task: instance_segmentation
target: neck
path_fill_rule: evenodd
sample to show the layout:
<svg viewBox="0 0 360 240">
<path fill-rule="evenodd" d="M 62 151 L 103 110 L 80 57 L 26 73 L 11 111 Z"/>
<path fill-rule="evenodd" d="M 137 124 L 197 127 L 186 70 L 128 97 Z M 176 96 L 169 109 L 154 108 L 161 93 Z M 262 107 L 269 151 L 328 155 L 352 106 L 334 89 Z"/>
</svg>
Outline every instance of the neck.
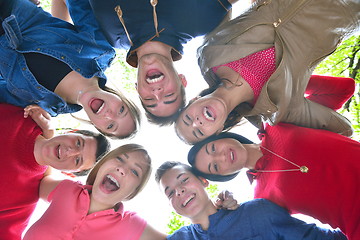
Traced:
<svg viewBox="0 0 360 240">
<path fill-rule="evenodd" d="M 202 228 L 204 230 L 208 230 L 210 224 L 209 217 L 211 215 L 216 213 L 217 211 L 217 209 L 213 202 L 209 199 L 208 204 L 206 204 L 206 207 L 196 216 L 194 216 L 190 219 L 193 224 L 199 224 Z"/>
<path fill-rule="evenodd" d="M 237 106 L 242 103 L 247 102 L 252 102 L 254 97 L 253 91 L 250 86 L 238 73 L 231 69 L 227 67 L 220 67 L 216 74 L 219 78 L 228 80 L 222 80 L 222 84 L 211 94 L 214 96 L 223 99 L 223 100 L 228 108 L 228 114 Z"/>
<path fill-rule="evenodd" d="M 62 98 L 68 103 L 75 104 L 79 104 L 81 105 L 79 101 L 80 95 L 87 91 L 92 90 L 98 90 L 100 89 L 98 85 L 98 78 L 96 77 L 90 78 L 90 79 L 82 77 L 78 72 L 72 71 L 63 78 L 57 86 L 54 92 L 60 96 Z"/>
<path fill-rule="evenodd" d="M 43 159 L 41 150 L 43 145 L 46 140 L 42 135 L 40 135 L 36 138 L 34 146 L 34 156 L 35 160 L 39 165 L 43 166 L 47 165 L 46 162 L 42 161 L 45 159 Z"/>
<path fill-rule="evenodd" d="M 250 169 L 254 169 L 257 162 L 263 155 L 261 150 L 260 147 L 261 144 L 245 144 L 243 145 L 246 150 L 248 154 L 248 158 L 246 163 L 245 166 L 246 168 Z"/>
<path fill-rule="evenodd" d="M 89 214 L 96 212 L 107 210 L 113 208 L 113 206 L 110 206 L 106 204 L 96 201 L 96 199 L 94 199 L 92 194 L 91 193 L 90 191 L 89 195 L 90 193 L 90 204 L 89 208 L 88 213 Z"/>
<path fill-rule="evenodd" d="M 149 54 L 158 54 L 163 56 L 167 58 L 172 61 L 171 50 L 173 49 L 170 46 L 161 42 L 153 41 L 149 41 L 145 43 L 138 48 L 136 53 L 139 60 L 142 56 Z"/>
</svg>

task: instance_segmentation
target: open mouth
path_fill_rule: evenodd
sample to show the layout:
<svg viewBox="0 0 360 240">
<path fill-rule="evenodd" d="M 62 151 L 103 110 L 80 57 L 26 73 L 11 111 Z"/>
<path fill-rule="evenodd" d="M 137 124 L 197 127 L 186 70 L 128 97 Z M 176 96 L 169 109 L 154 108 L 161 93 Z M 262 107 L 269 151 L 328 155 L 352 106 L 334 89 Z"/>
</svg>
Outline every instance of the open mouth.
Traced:
<svg viewBox="0 0 360 240">
<path fill-rule="evenodd" d="M 112 192 L 117 190 L 121 187 L 120 186 L 117 180 L 112 176 L 108 174 L 104 177 L 104 178 L 102 182 L 102 184 L 105 190 L 109 191 L 107 192 Z"/>
<path fill-rule="evenodd" d="M 210 121 L 214 121 L 216 116 L 214 112 L 209 108 L 208 107 L 204 107 L 203 112 L 203 114 L 206 119 Z"/>
<path fill-rule="evenodd" d="M 158 71 L 154 70 L 153 71 L 149 71 L 146 76 L 146 82 L 150 84 L 159 82 L 163 80 L 164 78 L 164 74 Z"/>
<path fill-rule="evenodd" d="M 97 114 L 98 113 L 103 109 L 104 105 L 104 101 L 100 99 L 93 99 L 92 101 L 91 99 L 90 106 L 90 107 L 93 112 L 93 113 Z"/>
<path fill-rule="evenodd" d="M 190 195 L 182 204 L 182 207 L 186 207 L 193 199 L 194 201 L 195 195 L 196 194 L 194 194 Z"/>
<path fill-rule="evenodd" d="M 55 153 L 56 156 L 59 160 L 60 158 L 60 146 L 59 144 L 56 148 Z"/>
<path fill-rule="evenodd" d="M 229 156 L 230 154 L 230 159 L 231 163 L 233 163 L 235 159 L 235 154 L 233 150 L 231 149 L 230 148 L 230 152 Z"/>
</svg>

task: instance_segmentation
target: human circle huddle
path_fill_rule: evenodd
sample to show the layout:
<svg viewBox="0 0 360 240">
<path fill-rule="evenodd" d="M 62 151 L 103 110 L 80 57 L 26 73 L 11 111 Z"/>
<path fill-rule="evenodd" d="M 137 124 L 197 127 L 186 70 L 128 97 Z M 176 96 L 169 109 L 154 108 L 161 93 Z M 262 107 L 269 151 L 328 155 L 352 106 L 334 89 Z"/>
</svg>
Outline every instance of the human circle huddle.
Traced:
<svg viewBox="0 0 360 240">
<path fill-rule="evenodd" d="M 0 105 L 2 132 L 2 179 L 0 211 L 0 239 L 170 239 L 343 239 L 360 240 L 359 166 L 360 143 L 352 138 L 354 132 L 353 123 L 337 111 L 353 96 L 359 76 L 343 77 L 316 75 L 314 71 L 318 64 L 335 51 L 343 40 L 357 33 L 360 23 L 360 0 L 249 0 L 248 9 L 237 16 L 232 16 L 232 8 L 239 0 L 181 0 L 125 0 L 51 0 L 51 14 L 41 8 L 42 2 L 27 0 L 0 0 Z M 160 127 L 174 128 L 174 134 L 191 147 L 186 159 L 174 159 L 160 163 L 151 180 L 153 160 L 144 146 L 134 143 L 124 144 L 113 149 L 109 140 L 130 139 L 141 130 L 142 110 L 147 121 Z M 191 224 L 168 234 L 154 228 L 136 212 L 124 209 L 124 202 L 133 199 L 154 179 L 176 213 L 189 219 Z M 187 77 L 176 70 L 174 63 L 182 58 L 185 45 L 195 37 L 204 37 L 196 52 L 200 71 L 208 87 L 189 101 L 186 96 Z M 127 52 L 124 62 L 137 70 L 136 88 L 143 110 L 123 92 L 110 87 L 105 71 L 113 64 L 118 48 Z M 212 200 L 206 190 L 209 183 L 235 181 L 241 169 L 245 169 L 250 183 L 255 185 L 253 199 L 239 204 L 229 190 L 219 193 L 217 201 Z M 86 119 L 73 115 L 77 120 L 91 124 L 97 131 L 73 129 L 65 134 L 55 134 L 50 120 L 60 114 L 72 114 L 82 110 Z M 254 142 L 232 130 L 247 120 L 258 129 L 259 142 Z M 40 198 L 50 203 L 47 210 L 33 225 L 27 226 Z M 327 229 L 295 218 L 296 212 L 307 215 L 331 226 Z M 53 172 L 58 170 L 74 178 L 56 178 Z M 85 182 L 77 181 L 78 176 L 86 177 Z"/>
</svg>

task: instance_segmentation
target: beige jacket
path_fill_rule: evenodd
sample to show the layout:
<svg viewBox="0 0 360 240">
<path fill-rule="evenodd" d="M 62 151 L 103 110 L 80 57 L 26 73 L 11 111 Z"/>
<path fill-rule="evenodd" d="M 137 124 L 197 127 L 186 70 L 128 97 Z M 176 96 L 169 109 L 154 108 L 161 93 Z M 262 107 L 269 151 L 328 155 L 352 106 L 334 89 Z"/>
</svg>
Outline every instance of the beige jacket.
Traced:
<svg viewBox="0 0 360 240">
<path fill-rule="evenodd" d="M 207 36 L 203 44 L 198 50 L 198 61 L 202 72 L 208 84 L 212 87 L 218 81 L 212 71 L 211 67 L 237 60 L 255 52 L 275 46 L 276 52 L 276 62 L 277 68 L 263 88 L 255 106 L 250 110 L 245 111 L 244 116 L 256 125 L 260 123 L 253 121 L 260 116 L 269 123 L 274 125 L 281 121 L 288 122 L 307 127 L 325 129 L 348 136 L 352 134 L 351 123 L 345 118 L 331 109 L 310 101 L 304 98 L 304 92 L 313 71 L 319 62 L 332 53 L 344 37 L 359 29 L 360 9 L 360 0 L 258 0 L 248 11 L 236 18 L 219 26 Z"/>
</svg>

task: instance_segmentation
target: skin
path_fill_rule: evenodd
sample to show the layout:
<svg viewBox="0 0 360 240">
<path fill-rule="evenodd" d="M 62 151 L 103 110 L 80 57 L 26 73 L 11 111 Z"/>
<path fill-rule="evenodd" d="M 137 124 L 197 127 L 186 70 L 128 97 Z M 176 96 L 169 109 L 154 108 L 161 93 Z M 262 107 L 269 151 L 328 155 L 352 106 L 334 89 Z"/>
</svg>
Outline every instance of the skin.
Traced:
<svg viewBox="0 0 360 240">
<path fill-rule="evenodd" d="M 209 223 L 208 216 L 216 213 L 217 209 L 206 193 L 205 188 L 209 184 L 207 180 L 199 178 L 187 171 L 181 166 L 176 166 L 166 171 L 160 180 L 160 186 L 161 190 L 168 198 L 171 205 L 178 214 L 190 218 L 191 222 L 195 224 L 200 224 L 204 230 L 208 229 Z"/>
<path fill-rule="evenodd" d="M 103 132 L 117 136 L 127 135 L 136 129 L 135 122 L 130 113 L 129 109 L 125 103 L 117 96 L 115 94 L 109 93 L 101 89 L 98 84 L 98 78 L 96 77 L 89 79 L 82 77 L 79 73 L 72 71 L 64 77 L 55 89 L 55 93 L 62 97 L 66 102 L 81 105 L 92 123 Z"/>
<path fill-rule="evenodd" d="M 219 78 L 229 80 L 222 83 L 214 92 L 197 99 L 186 108 L 180 115 L 176 123 L 175 127 L 178 134 L 185 142 L 193 144 L 202 140 L 214 134 L 217 134 L 223 130 L 224 124 L 227 117 L 234 108 L 241 103 L 245 102 L 252 103 L 254 96 L 253 92 L 250 86 L 238 73 L 227 67 L 222 66 L 218 69 L 216 74 Z"/>
<path fill-rule="evenodd" d="M 148 161 L 145 157 L 144 153 L 140 151 L 135 151 L 119 155 L 112 159 L 107 160 L 99 169 L 90 194 L 90 205 L 88 214 L 108 209 L 115 208 L 117 204 L 125 200 L 140 184 L 143 179 L 143 176 L 149 168 Z M 50 176 L 46 176 L 41 182 L 40 191 L 40 195 L 42 199 L 47 200 L 48 196 L 61 181 L 55 180 Z M 157 231 L 148 224 L 147 224 L 139 240 L 151 240 L 155 239 L 164 240 L 166 239 L 166 235 Z M 103 182 L 107 175 L 109 175 L 118 182 L 120 187 L 116 190 L 110 191 Z"/>
<path fill-rule="evenodd" d="M 140 47 L 137 51 L 138 61 L 138 75 L 136 87 L 142 102 L 148 111 L 157 116 L 164 117 L 174 114 L 180 107 L 182 101 L 182 97 L 180 93 L 181 85 L 186 86 L 187 83 L 184 75 L 178 74 L 174 67 L 171 55 L 171 47 L 165 44 L 158 42 L 147 42 Z"/>
<path fill-rule="evenodd" d="M 40 165 L 46 166 L 50 166 L 56 169 L 68 171 L 80 171 L 91 168 L 94 164 L 96 159 L 96 153 L 97 145 L 96 141 L 93 137 L 85 136 L 81 134 L 70 133 L 53 137 L 54 138 L 47 139 L 40 135 L 35 142 L 34 150 L 34 154 L 36 162 Z"/>
<path fill-rule="evenodd" d="M 236 140 L 231 138 L 224 138 L 222 139 L 216 140 L 204 145 L 199 151 L 196 156 L 195 163 L 195 167 L 200 171 L 204 173 L 210 174 L 223 175 L 229 175 L 237 172 L 244 168 L 252 169 L 255 167 L 256 163 L 263 155 L 260 148 L 260 144 L 242 144 Z"/>
</svg>

